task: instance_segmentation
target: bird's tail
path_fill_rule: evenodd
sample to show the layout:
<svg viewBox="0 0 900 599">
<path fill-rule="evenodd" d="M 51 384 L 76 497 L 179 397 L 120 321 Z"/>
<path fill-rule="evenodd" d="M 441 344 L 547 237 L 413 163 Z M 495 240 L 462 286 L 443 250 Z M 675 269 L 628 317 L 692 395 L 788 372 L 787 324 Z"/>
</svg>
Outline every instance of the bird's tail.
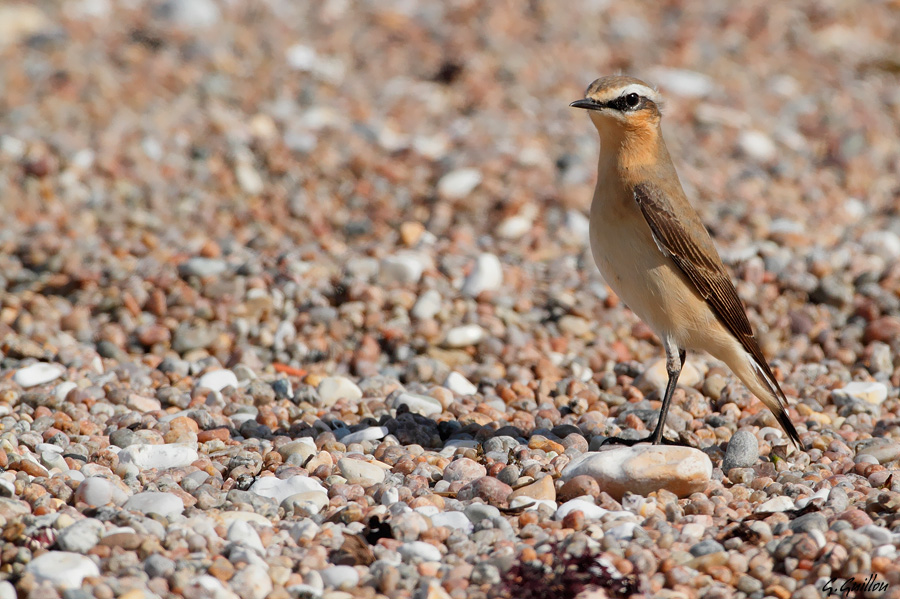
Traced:
<svg viewBox="0 0 900 599">
<path fill-rule="evenodd" d="M 754 395 L 755 395 L 766 405 L 795 446 L 801 448 L 799 435 L 787 413 L 788 402 L 786 397 L 768 365 L 764 360 L 755 357 L 747 351 L 743 350 L 732 354 L 729 359 L 724 360 L 730 368 Z"/>
</svg>

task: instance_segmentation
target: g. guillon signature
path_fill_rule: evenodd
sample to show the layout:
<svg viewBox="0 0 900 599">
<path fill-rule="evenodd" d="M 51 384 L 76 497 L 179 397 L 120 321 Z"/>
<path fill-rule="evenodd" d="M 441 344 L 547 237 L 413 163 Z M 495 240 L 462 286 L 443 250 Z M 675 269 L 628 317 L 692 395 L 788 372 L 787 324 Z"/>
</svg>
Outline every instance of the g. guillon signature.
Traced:
<svg viewBox="0 0 900 599">
<path fill-rule="evenodd" d="M 858 581 L 855 577 L 851 577 L 838 586 L 839 578 L 831 578 L 823 585 L 822 590 L 826 597 L 833 594 L 838 594 L 846 598 L 851 593 L 856 594 L 866 592 L 885 592 L 889 587 L 889 583 L 877 580 L 877 574 L 873 573 L 866 578 Z"/>
</svg>

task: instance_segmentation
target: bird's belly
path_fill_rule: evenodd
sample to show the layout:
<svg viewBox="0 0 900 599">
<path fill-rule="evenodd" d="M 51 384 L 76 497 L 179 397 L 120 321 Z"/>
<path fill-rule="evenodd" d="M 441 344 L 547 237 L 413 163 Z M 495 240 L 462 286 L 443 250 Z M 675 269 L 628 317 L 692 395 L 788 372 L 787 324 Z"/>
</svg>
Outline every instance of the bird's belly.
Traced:
<svg viewBox="0 0 900 599">
<path fill-rule="evenodd" d="M 664 255 L 655 242 L 641 214 L 639 220 L 620 214 L 618 219 L 592 215 L 590 236 L 593 257 L 601 273 L 609 286 L 637 316 L 643 320 L 661 337 L 668 336 L 682 347 L 694 349 L 694 338 L 706 328 L 717 325 L 716 319 L 704 300 L 696 292 L 671 259 Z"/>
</svg>

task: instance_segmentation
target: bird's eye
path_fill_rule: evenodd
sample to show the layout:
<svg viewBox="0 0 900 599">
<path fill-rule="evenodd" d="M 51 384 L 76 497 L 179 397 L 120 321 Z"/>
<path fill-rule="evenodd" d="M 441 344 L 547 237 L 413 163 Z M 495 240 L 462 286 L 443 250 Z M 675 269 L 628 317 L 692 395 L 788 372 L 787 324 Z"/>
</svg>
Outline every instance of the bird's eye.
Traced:
<svg viewBox="0 0 900 599">
<path fill-rule="evenodd" d="M 625 101 L 628 107 L 633 108 L 637 107 L 640 102 L 640 96 L 636 93 L 630 93 L 625 97 Z"/>
</svg>

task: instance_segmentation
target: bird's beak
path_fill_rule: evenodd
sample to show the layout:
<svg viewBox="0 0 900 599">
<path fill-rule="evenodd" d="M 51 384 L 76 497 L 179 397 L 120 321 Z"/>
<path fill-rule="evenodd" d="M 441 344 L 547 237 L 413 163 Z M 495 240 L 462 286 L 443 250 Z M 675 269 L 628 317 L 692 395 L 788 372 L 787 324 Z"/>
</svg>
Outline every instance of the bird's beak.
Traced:
<svg viewBox="0 0 900 599">
<path fill-rule="evenodd" d="M 589 110 L 603 110 L 603 105 L 596 101 L 588 98 L 583 99 L 577 100 L 569 104 L 570 108 L 571 107 L 579 108 Z"/>
</svg>

